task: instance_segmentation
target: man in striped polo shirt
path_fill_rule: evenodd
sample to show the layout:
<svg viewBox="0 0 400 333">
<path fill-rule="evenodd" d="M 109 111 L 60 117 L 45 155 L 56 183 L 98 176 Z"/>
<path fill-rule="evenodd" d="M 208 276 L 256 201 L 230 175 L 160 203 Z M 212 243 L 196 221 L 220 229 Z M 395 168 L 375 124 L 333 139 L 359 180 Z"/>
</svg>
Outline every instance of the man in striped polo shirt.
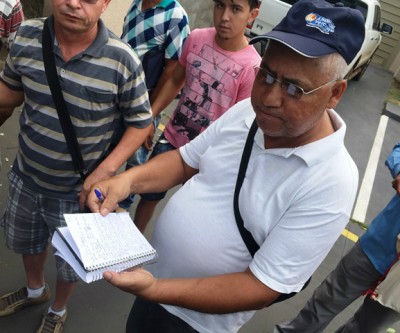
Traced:
<svg viewBox="0 0 400 333">
<path fill-rule="evenodd" d="M 21 25 L 8 57 L 4 70 L 0 74 L 0 108 L 13 108 L 24 103 L 20 120 L 19 149 L 9 176 L 10 188 L 4 216 L 0 222 L 5 229 L 6 244 L 12 250 L 22 256 L 27 279 L 27 286 L 0 298 L 0 316 L 8 315 L 28 306 L 45 302 L 50 299 L 50 292 L 44 276 L 44 265 L 48 249 L 49 239 L 55 228 L 65 224 L 62 213 L 76 213 L 82 211 L 90 186 L 95 182 L 111 177 L 144 140 L 148 133 L 152 118 L 144 76 L 138 57 L 127 44 L 123 42 L 108 30 L 100 19 L 111 0 L 52 0 L 53 14 L 48 21 L 59 80 L 84 161 L 88 170 L 92 170 L 83 183 L 79 174 L 75 173 L 72 161 L 45 74 L 42 50 L 43 19 L 27 20 Z M 44 316 L 38 332 L 61 332 L 66 318 L 66 305 L 78 281 L 78 275 L 62 260 L 56 256 L 58 275 L 54 302 Z M 122 118 L 127 127 L 118 145 L 103 159 L 104 154 L 108 149 L 115 130 Z"/>
<path fill-rule="evenodd" d="M 161 86 L 172 74 L 178 63 L 178 59 L 182 52 L 183 45 L 190 32 L 189 23 L 189 19 L 186 12 L 179 2 L 175 0 L 134 0 L 125 18 L 122 35 L 122 39 L 128 42 L 136 52 L 141 60 L 143 65 L 146 79 L 146 85 L 148 89 L 151 102 L 157 95 Z M 127 162 L 126 169 L 142 164 L 146 161 L 150 151 L 145 146 L 141 146 Z M 118 210 L 129 210 L 134 198 L 133 194 L 119 204 Z M 160 116 L 156 116 L 153 123 L 155 131 L 158 126 Z M 149 142 L 150 147 L 153 142 Z"/>
</svg>

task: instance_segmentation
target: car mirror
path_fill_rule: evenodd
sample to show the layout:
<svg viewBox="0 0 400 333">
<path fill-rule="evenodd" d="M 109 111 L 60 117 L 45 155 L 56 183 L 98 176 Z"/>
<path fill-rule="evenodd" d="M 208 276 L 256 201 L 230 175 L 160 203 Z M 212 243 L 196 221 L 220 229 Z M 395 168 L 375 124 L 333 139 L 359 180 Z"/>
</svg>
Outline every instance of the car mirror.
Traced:
<svg viewBox="0 0 400 333">
<path fill-rule="evenodd" d="M 383 23 L 380 30 L 381 32 L 387 34 L 391 34 L 393 30 L 393 27 L 391 25 L 384 23 Z"/>
</svg>

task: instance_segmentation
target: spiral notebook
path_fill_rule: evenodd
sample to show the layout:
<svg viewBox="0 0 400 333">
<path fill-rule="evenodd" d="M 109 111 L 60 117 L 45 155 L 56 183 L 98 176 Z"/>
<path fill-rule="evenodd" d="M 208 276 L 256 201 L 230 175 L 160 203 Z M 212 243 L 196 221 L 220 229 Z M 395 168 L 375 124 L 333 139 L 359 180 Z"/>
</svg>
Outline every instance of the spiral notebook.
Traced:
<svg viewBox="0 0 400 333">
<path fill-rule="evenodd" d="M 56 250 L 55 255 L 59 256 L 69 263 L 84 282 L 89 283 L 103 278 L 103 272 L 109 270 L 120 272 L 138 266 L 139 266 L 157 261 L 157 253 L 140 231 L 137 228 L 130 217 L 128 212 L 122 213 L 111 213 L 104 217 L 97 213 L 75 214 L 64 214 L 64 216 L 67 226 L 57 228 L 52 237 L 52 245 Z"/>
</svg>

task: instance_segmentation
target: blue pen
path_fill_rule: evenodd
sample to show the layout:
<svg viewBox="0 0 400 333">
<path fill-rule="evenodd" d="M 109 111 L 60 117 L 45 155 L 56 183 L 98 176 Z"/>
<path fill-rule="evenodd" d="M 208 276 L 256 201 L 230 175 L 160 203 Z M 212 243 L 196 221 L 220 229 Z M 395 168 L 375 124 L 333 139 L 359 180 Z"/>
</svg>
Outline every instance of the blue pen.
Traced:
<svg viewBox="0 0 400 333">
<path fill-rule="evenodd" d="M 97 189 L 94 189 L 95 194 L 97 198 L 101 201 L 105 201 L 103 200 L 105 199 L 101 191 Z"/>
</svg>

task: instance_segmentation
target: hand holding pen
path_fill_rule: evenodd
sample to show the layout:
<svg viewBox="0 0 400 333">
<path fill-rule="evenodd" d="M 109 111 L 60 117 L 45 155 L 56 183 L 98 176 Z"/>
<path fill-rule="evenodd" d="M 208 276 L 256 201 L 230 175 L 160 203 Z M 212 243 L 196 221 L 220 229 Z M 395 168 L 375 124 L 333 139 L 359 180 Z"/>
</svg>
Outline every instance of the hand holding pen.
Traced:
<svg viewBox="0 0 400 333">
<path fill-rule="evenodd" d="M 116 209 L 108 209 L 109 202 L 108 202 L 104 205 L 105 200 L 106 202 L 106 196 L 102 194 L 104 193 L 99 188 L 99 186 L 95 186 L 97 187 L 92 188 L 88 195 L 87 201 L 86 204 L 92 212 L 99 213 L 104 216 L 108 214 L 108 213 L 113 211 Z"/>
<path fill-rule="evenodd" d="M 88 192 L 86 200 L 86 205 L 92 212 L 99 213 L 104 216 L 111 212 L 115 211 L 118 207 L 118 203 L 128 196 L 130 193 L 130 183 L 126 181 L 124 177 L 119 176 L 115 176 L 108 179 L 93 184 Z"/>
<path fill-rule="evenodd" d="M 102 203 L 105 199 L 105 198 L 102 193 L 99 189 L 95 188 L 94 191 L 94 192 L 96 196 L 99 200 Z"/>
</svg>

